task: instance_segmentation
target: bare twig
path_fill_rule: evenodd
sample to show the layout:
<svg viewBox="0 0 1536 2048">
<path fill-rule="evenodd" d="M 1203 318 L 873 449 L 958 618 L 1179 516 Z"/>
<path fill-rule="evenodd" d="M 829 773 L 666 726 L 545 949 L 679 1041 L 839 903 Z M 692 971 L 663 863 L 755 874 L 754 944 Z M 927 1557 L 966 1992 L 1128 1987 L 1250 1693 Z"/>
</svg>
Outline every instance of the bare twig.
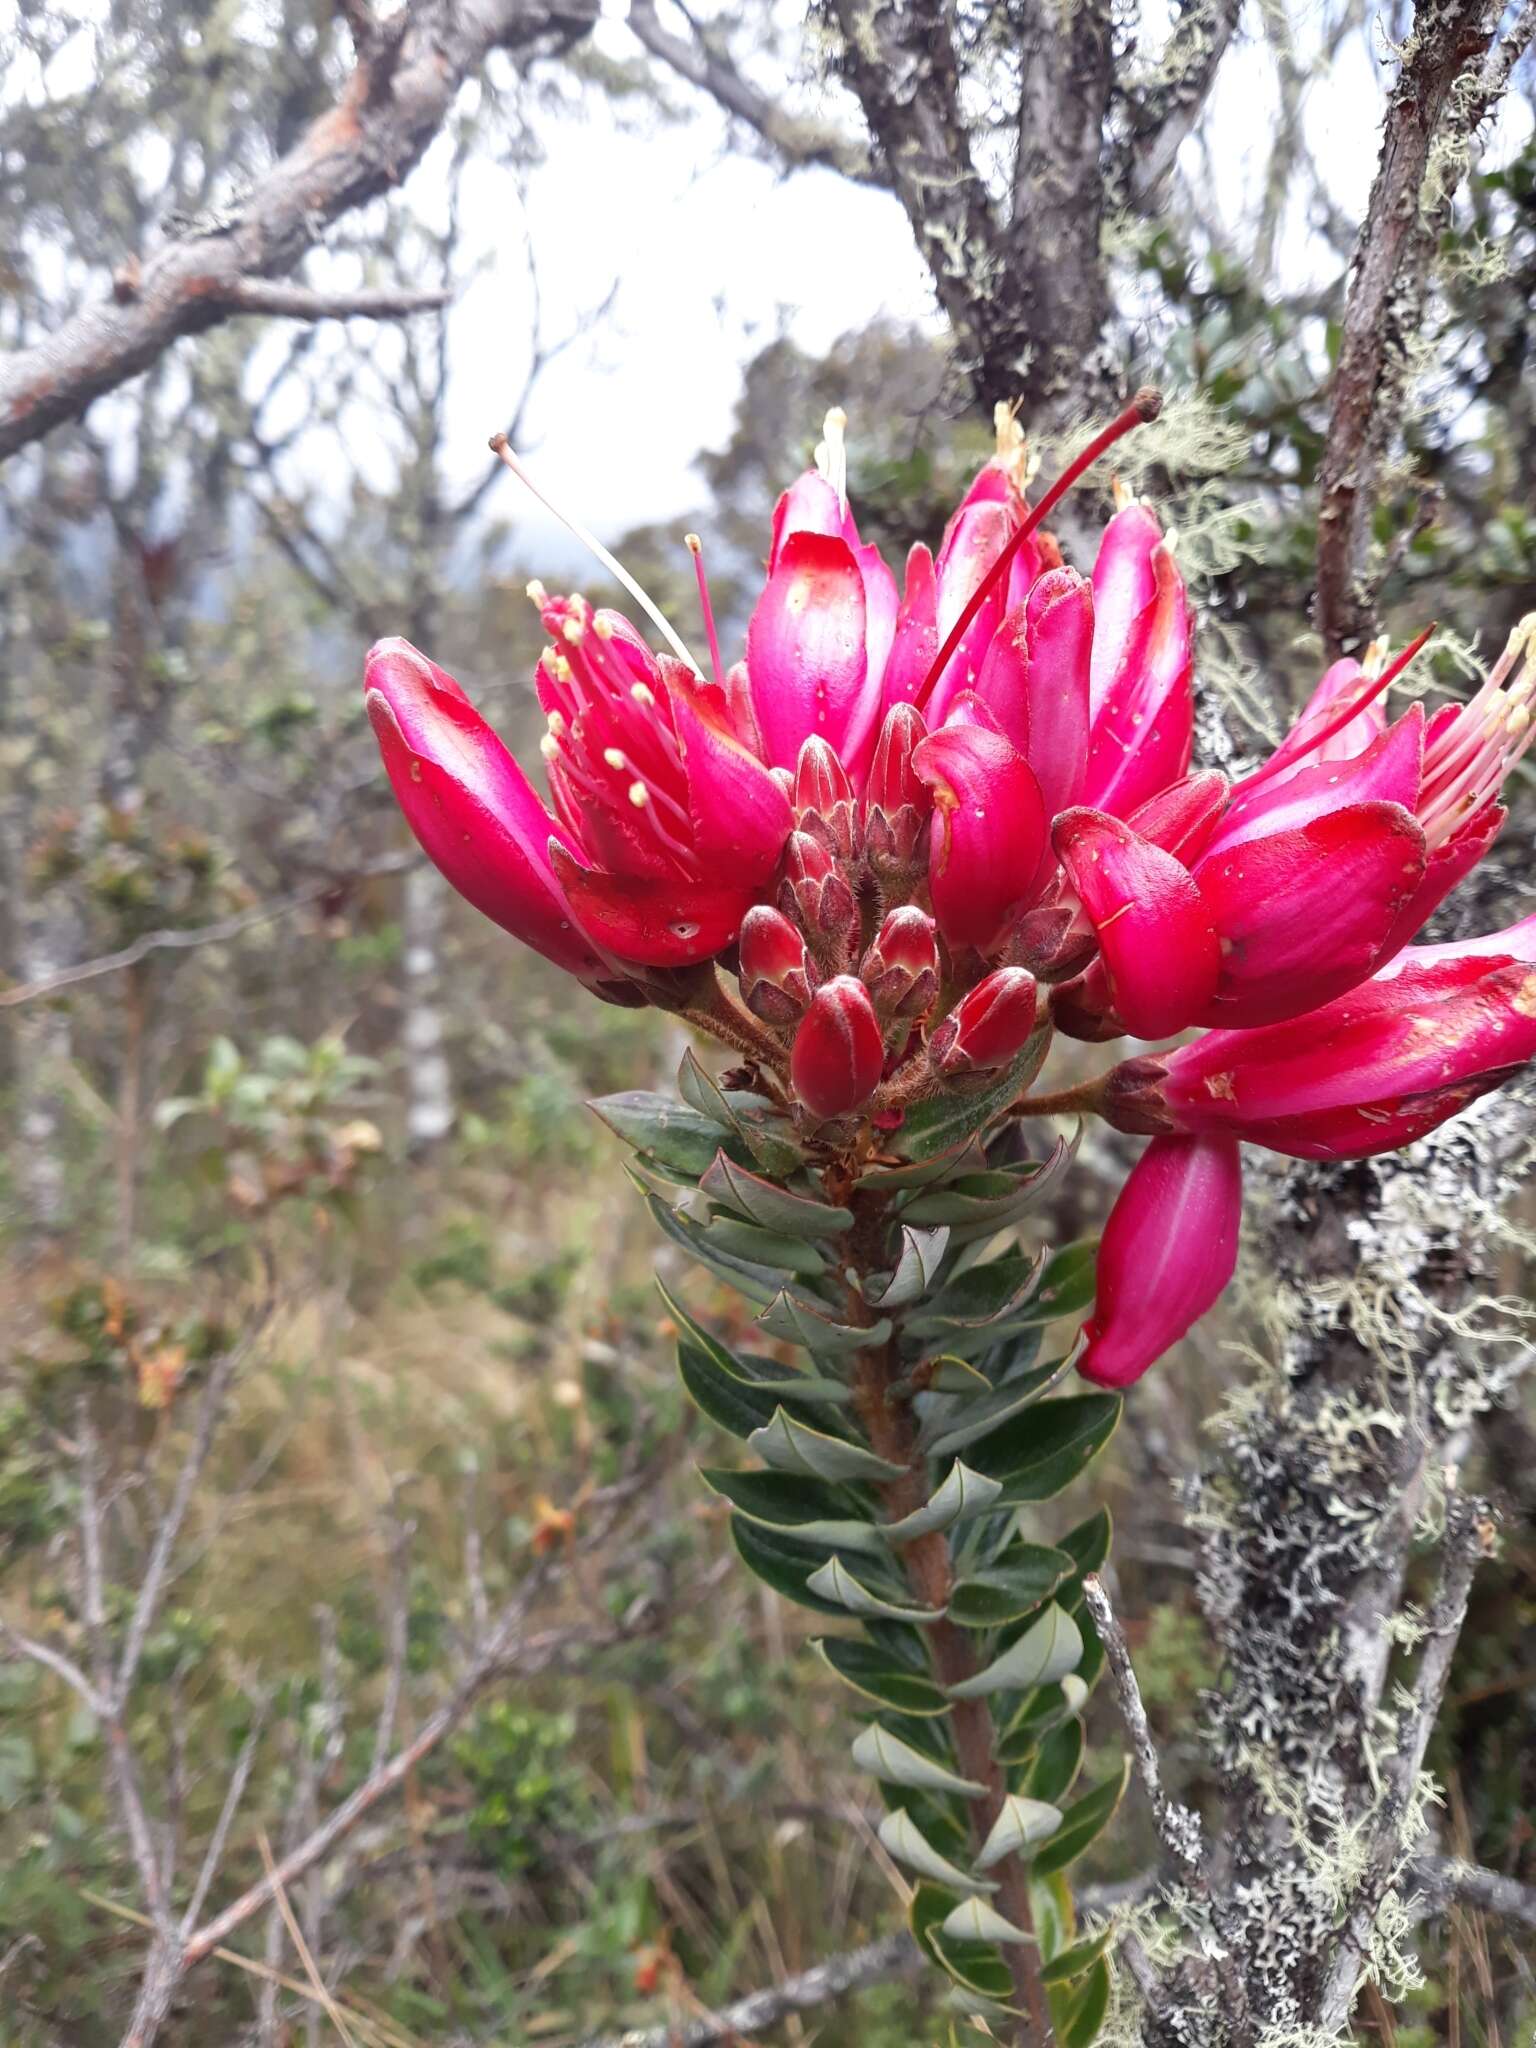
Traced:
<svg viewBox="0 0 1536 2048">
<path fill-rule="evenodd" d="M 497 48 L 525 52 L 568 44 L 588 32 L 598 10 L 585 0 L 405 0 L 388 22 L 365 36 L 358 63 L 335 104 L 314 121 L 291 150 L 253 183 L 236 208 L 212 224 L 170 239 L 131 270 L 120 271 L 116 293 L 91 304 L 35 346 L 15 352 L 0 368 L 0 461 L 30 443 L 154 363 L 176 339 L 217 325 L 244 310 L 240 296 L 292 271 L 338 217 L 400 184 L 441 128 L 462 86 Z"/>
<path fill-rule="evenodd" d="M 361 868 L 308 884 L 288 895 L 203 926 L 149 932 L 116 952 L 69 966 L 44 977 L 0 991 L 0 1008 L 11 1007 L 57 994 L 66 988 L 135 966 L 155 952 L 187 950 L 227 942 L 260 925 L 311 906 L 358 881 L 399 872 L 413 864 L 416 855 L 404 852 L 385 856 Z"/>
<path fill-rule="evenodd" d="M 1151 1808 L 1157 1834 L 1194 1896 L 1204 1904 L 1223 1949 L 1215 1962 L 1233 2019 L 1240 2025 L 1248 2020 L 1249 2002 L 1225 1911 L 1213 1893 L 1206 1874 L 1203 1832 L 1197 1814 L 1171 1800 L 1162 1782 L 1160 1766 L 1126 1638 L 1100 1578 L 1090 1573 L 1084 1580 L 1084 1599 L 1103 1645 L 1118 1709 L 1129 1736 L 1136 1765 Z M 1143 1956 L 1149 1972 L 1155 1973 L 1149 1959 Z"/>
<path fill-rule="evenodd" d="M 1456 1494 L 1448 1507 L 1444 1558 L 1440 1582 L 1426 1621 L 1426 1638 L 1393 1752 L 1381 1768 L 1385 1785 L 1375 1821 L 1367 1864 L 1329 1967 L 1319 2014 L 1322 2026 L 1343 2026 L 1352 2010 L 1372 1930 L 1384 1898 L 1403 1864 L 1405 1846 L 1404 1833 L 1449 1675 L 1454 1650 L 1462 1628 L 1477 1564 L 1491 1552 L 1494 1526 L 1486 1502 Z"/>
<path fill-rule="evenodd" d="M 794 2014 L 811 2010 L 878 1984 L 919 1974 L 927 1965 L 914 1939 L 903 1932 L 840 1955 L 735 2001 L 718 2011 L 680 2026 L 670 2025 L 587 2040 L 581 2048 L 708 2048 L 758 2034 Z"/>
<path fill-rule="evenodd" d="M 452 296 L 445 291 L 390 288 L 368 288 L 349 291 L 322 290 L 296 284 L 245 278 L 230 293 L 231 312 L 315 321 L 356 318 L 380 319 L 403 318 L 449 305 Z"/>
<path fill-rule="evenodd" d="M 114 1707 L 121 1713 L 136 1678 L 148 1633 L 154 1622 L 170 1561 L 223 1411 L 225 1400 L 239 1365 L 249 1352 L 255 1336 L 248 1335 L 242 1344 L 226 1350 L 214 1364 L 200 1397 L 192 1441 L 180 1467 L 170 1501 L 159 1522 L 121 1650 L 113 1687 Z"/>
<path fill-rule="evenodd" d="M 1424 1917 L 1440 1914 L 1459 1904 L 1536 1930 L 1536 1888 L 1499 1872 L 1446 1857 L 1416 1858 L 1407 1871 L 1407 1880 L 1418 1889 L 1417 1911 Z"/>
<path fill-rule="evenodd" d="M 1316 619 L 1330 658 L 1361 651 L 1372 634 L 1383 570 L 1371 562 L 1371 530 L 1383 467 L 1401 424 L 1410 377 L 1412 346 L 1422 327 L 1438 234 L 1444 226 L 1477 129 L 1536 30 L 1536 11 L 1527 5 L 1503 43 L 1494 43 L 1502 12 L 1499 0 L 1419 0 L 1396 85 L 1389 101 L 1377 171 L 1354 256 L 1319 488 Z"/>
<path fill-rule="evenodd" d="M 661 24 L 651 0 L 630 0 L 627 24 L 646 50 L 691 84 L 707 93 L 727 113 L 763 140 L 791 168 L 826 166 L 860 182 L 883 184 L 888 181 L 873 166 L 868 150 L 855 140 L 787 115 L 771 96 L 759 90 L 743 74 L 708 31 L 696 25 L 691 39 L 675 35 Z"/>
</svg>

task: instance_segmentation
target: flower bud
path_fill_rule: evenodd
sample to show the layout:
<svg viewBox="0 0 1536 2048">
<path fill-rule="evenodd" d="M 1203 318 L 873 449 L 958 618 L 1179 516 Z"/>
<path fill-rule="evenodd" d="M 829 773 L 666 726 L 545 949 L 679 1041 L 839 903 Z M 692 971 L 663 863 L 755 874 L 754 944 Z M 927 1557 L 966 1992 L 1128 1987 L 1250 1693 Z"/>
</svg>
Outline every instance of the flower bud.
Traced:
<svg viewBox="0 0 1536 2048">
<path fill-rule="evenodd" d="M 860 977 L 870 990 L 878 1011 L 886 1017 L 922 1018 L 932 1008 L 939 988 L 939 959 L 934 921 L 914 905 L 903 905 L 889 912 L 860 966 Z"/>
<path fill-rule="evenodd" d="M 1237 1141 L 1229 1137 L 1154 1137 L 1122 1188 L 1109 1215 L 1098 1255 L 1095 1311 L 1084 1327 L 1088 1342 L 1077 1369 L 1096 1384 L 1118 1388 L 1134 1382 L 1213 1305 L 1232 1277 L 1237 1257 L 1241 1202 L 1241 1166 Z"/>
<path fill-rule="evenodd" d="M 839 975 L 818 988 L 798 1028 L 791 1053 L 791 1080 L 796 1097 L 818 1121 L 850 1114 L 871 1097 L 880 1081 L 884 1056 L 881 1030 L 869 992 L 862 982 L 849 975 Z"/>
<path fill-rule="evenodd" d="M 739 977 L 744 1000 L 755 1015 L 772 1024 L 786 1025 L 797 1021 L 809 1001 L 814 975 L 801 932 L 781 912 L 763 904 L 750 909 L 743 921 L 738 941 Z"/>
<path fill-rule="evenodd" d="M 1037 1013 L 1037 988 L 1033 976 L 1021 968 L 1007 967 L 992 972 L 973 988 L 935 1030 L 929 1046 L 932 1063 L 944 1074 L 959 1074 L 1004 1066 L 1022 1049 L 1034 1031 Z"/>
<path fill-rule="evenodd" d="M 912 769 L 912 754 L 928 731 L 923 717 L 913 704 L 901 700 L 890 707 L 878 738 L 865 793 L 864 850 L 878 872 L 896 873 L 913 865 L 931 802 L 931 794 Z"/>
<path fill-rule="evenodd" d="M 795 771 L 793 800 L 798 828 L 814 835 L 835 853 L 848 858 L 854 846 L 854 792 L 841 760 L 826 740 L 814 734 L 803 743 Z"/>
<path fill-rule="evenodd" d="M 778 904 L 784 915 L 801 926 L 818 955 L 841 963 L 852 946 L 858 926 L 858 906 L 852 890 L 827 848 L 812 835 L 798 830 L 791 835 L 785 850 Z"/>
<path fill-rule="evenodd" d="M 1024 967 L 1041 980 L 1060 981 L 1083 970 L 1093 958 L 1099 944 L 1091 926 L 1081 919 L 1074 905 L 1046 903 L 1025 911 L 1011 926 L 1004 948 L 1006 964 Z"/>
<path fill-rule="evenodd" d="M 1053 1025 L 1067 1036 L 1088 1043 L 1105 1043 L 1126 1035 L 1126 1027 L 1114 1006 L 1114 994 L 1103 960 L 1095 958 L 1085 971 L 1056 985 L 1051 994 Z"/>
</svg>

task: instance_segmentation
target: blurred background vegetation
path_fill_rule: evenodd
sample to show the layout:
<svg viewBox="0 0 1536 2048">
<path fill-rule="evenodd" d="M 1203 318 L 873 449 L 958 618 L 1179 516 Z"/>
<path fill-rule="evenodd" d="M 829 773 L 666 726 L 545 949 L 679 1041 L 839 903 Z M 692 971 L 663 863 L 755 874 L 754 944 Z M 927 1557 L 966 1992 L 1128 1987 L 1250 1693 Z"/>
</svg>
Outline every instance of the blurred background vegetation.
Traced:
<svg viewBox="0 0 1536 2048">
<path fill-rule="evenodd" d="M 403 838 L 363 720 L 356 679 L 368 639 L 400 630 L 459 675 L 527 759 L 538 730 L 529 574 L 560 583 L 508 490 L 449 474 L 446 420 L 461 397 L 451 309 L 321 342 L 246 322 L 184 346 L 0 481 L 0 859 L 4 859 L 0 1191 L 0 1608 L 15 1626 L 88 1652 L 94 1627 L 120 1643 L 212 1376 L 236 1361 L 138 1668 L 127 1722 L 186 1897 L 235 1768 L 249 1773 L 208 1905 L 236 1896 L 448 1697 L 488 1611 L 525 1596 L 529 1665 L 497 1669 L 451 1733 L 293 1891 L 300 1942 L 266 1910 L 190 1981 L 166 2037 L 180 2043 L 529 2041 L 553 2048 L 700 2013 L 898 1926 L 901 1879 L 874 1847 L 833 1683 L 805 1653 L 806 1621 L 733 1567 L 720 1514 L 691 1471 L 722 1448 L 678 1390 L 652 1272 L 664 1260 L 586 1098 L 667 1078 L 684 1048 L 668 1019 L 599 1008 L 441 889 Z M 1156 378 L 1176 402 L 1137 486 L 1166 501 L 1206 623 L 1205 737 L 1232 759 L 1308 687 L 1319 662 L 1306 622 L 1325 405 L 1351 233 L 1309 151 L 1297 76 L 1365 39 L 1359 10 L 1291 22 L 1274 6 L 1244 29 L 1244 59 L 1281 83 L 1272 150 L 1238 219 L 1202 207 L 1205 137 L 1167 210 L 1114 224 L 1117 337 L 1128 381 Z M 218 204 L 328 102 L 342 56 L 337 21 L 311 0 L 245 9 L 144 0 L 97 15 L 41 6 L 6 33 L 45 84 L 0 100 L 1 339 L 32 338 L 156 222 Z M 1385 601 L 1400 635 L 1436 617 L 1450 645 L 1493 653 L 1536 587 L 1531 281 L 1536 274 L 1536 143 L 1518 95 L 1450 229 L 1423 387 L 1380 535 L 1398 534 Z M 990 443 L 938 327 L 883 315 L 816 355 L 785 330 L 748 356 L 733 430 L 696 456 L 697 510 L 615 543 L 670 614 L 694 621 L 684 525 L 705 535 L 723 627 L 739 637 L 774 504 L 835 402 L 852 416 L 854 502 L 891 559 L 936 528 Z M 118 2040 L 145 1952 L 132 1867 L 110 1797 L 104 1728 L 57 1677 L 22 1657 L 0 1664 L 0 2042 L 92 2048 Z M 1536 1883 L 1536 1506 L 1529 1416 L 1490 1427 L 1485 1456 L 1512 1512 L 1503 1556 L 1482 1575 L 1438 1744 L 1447 1845 Z M 1184 1762 L 1200 1689 L 1215 1682 L 1173 1486 L 1253 1324 L 1229 1309 L 1149 1381 L 1107 1467 L 1121 1597 L 1160 1738 Z M 413 188 L 357 217 L 331 249 L 449 289 L 488 261 L 522 262 L 458 204 L 474 166 L 529 155 L 542 122 L 705 123 L 633 50 L 600 42 L 477 87 Z M 1424 1931 L 1425 1984 L 1365 2019 L 1366 2039 L 1513 2044 L 1536 2020 L 1532 1958 L 1505 1926 L 1464 1910 Z M 788 2040 L 870 2048 L 945 2037 L 937 1987 L 908 1974 L 788 2022 Z M 109 1546 L 101 1617 L 85 1613 L 71 1572 L 87 1413 Z M 484 401 L 487 427 L 536 412 L 540 377 L 564 347 L 604 333 L 600 280 L 579 335 L 543 341 Z M 1080 1237 L 1101 1218 L 1114 1157 L 1090 1148 L 1051 1228 Z M 1133 1883 L 1153 1849 L 1134 1808 L 1096 1851 L 1095 1883 Z M 1527 872 L 1535 808 L 1522 772 L 1503 872 Z M 47 62 L 88 24 L 80 88 L 47 90 Z M 771 70 L 782 24 L 747 24 Z M 1435 687 L 1463 687 L 1454 650 L 1436 659 Z M 601 527 L 600 482 L 575 508 Z"/>
</svg>

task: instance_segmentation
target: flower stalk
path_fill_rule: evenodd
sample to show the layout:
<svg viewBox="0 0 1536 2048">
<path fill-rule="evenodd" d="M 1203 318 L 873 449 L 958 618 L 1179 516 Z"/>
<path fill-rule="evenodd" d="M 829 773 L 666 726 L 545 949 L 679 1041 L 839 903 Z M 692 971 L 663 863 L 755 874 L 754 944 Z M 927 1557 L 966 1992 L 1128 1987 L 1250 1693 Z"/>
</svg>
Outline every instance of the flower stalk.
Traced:
<svg viewBox="0 0 1536 2048">
<path fill-rule="evenodd" d="M 696 537 L 689 538 L 709 647 L 708 677 L 633 578 L 568 518 L 661 634 L 657 652 L 623 615 L 529 584 L 548 643 L 536 669 L 547 802 L 451 677 L 402 641 L 369 655 L 365 697 L 393 788 L 423 848 L 470 902 L 607 1002 L 668 1010 L 746 1063 L 715 1076 L 689 1053 L 672 1094 L 641 1090 L 592 1105 L 633 1154 L 629 1173 L 673 1252 L 755 1311 L 757 1342 L 738 1353 L 682 1292 L 663 1285 L 687 1393 L 739 1455 L 705 1470 L 746 1566 L 824 1625 L 815 1647 L 860 1716 L 852 1757 L 881 1787 L 881 1844 L 917 1880 L 911 1919 L 919 1944 L 1017 2048 L 1089 2048 L 1111 1996 L 1104 1937 L 1078 1934 L 1067 1871 L 1114 1814 L 1126 1772 L 1097 1765 L 1084 1792 L 1082 1710 L 1105 1656 L 1084 1591 L 1110 1546 L 1102 1510 L 1045 1543 L 1031 1512 L 1077 1482 L 1117 1426 L 1122 1394 L 1216 1302 L 1238 1256 L 1242 1142 L 1307 1157 L 1360 1157 L 1420 1138 L 1536 1055 L 1536 919 L 1448 948 L 1410 942 L 1499 833 L 1501 781 L 1532 742 L 1536 621 L 1524 621 L 1472 702 L 1387 718 L 1385 693 L 1424 644 L 1334 664 L 1273 756 L 1237 783 L 1193 770 L 1195 625 L 1172 544 L 1149 505 L 1121 500 L 1087 574 L 1067 564 L 1043 521 L 1074 479 L 1158 406 L 1148 391 L 1105 427 L 1032 507 L 1012 417 L 934 551 L 913 547 L 902 584 L 860 533 L 849 503 L 844 418 L 831 414 L 817 462 L 781 498 L 742 660 L 725 660 Z M 1098 1245 L 1041 1243 L 1034 1219 L 1092 1117 L 1149 1140 L 1117 1195 Z M 1085 1081 L 1031 1093 L 1058 1033 L 1095 1045 L 1130 1035 L 1150 1048 Z M 1071 1138 L 1038 1131 L 1052 1117 L 1077 1120 Z"/>
</svg>

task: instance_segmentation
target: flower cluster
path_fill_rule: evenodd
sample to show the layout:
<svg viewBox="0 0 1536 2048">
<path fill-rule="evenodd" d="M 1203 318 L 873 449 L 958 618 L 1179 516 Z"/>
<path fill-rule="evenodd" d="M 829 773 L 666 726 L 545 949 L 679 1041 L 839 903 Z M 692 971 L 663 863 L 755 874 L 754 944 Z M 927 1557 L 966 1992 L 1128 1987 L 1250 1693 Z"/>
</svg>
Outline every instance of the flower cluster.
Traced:
<svg viewBox="0 0 1536 2048">
<path fill-rule="evenodd" d="M 1524 625 L 1472 701 L 1386 720 L 1384 694 L 1422 642 L 1395 661 L 1337 662 L 1272 757 L 1239 781 L 1193 772 L 1193 621 L 1172 542 L 1144 503 L 1124 501 L 1104 529 L 1090 575 L 1068 565 L 1041 520 L 1086 461 L 1155 408 L 1142 396 L 1033 509 L 1026 503 L 1022 439 L 1008 426 L 932 552 L 914 547 L 901 586 L 875 548 L 861 541 L 847 496 L 839 414 L 811 469 L 781 499 L 742 661 L 723 667 L 700 573 L 714 674 L 648 644 L 623 616 L 529 586 L 550 640 L 535 679 L 546 722 L 547 805 L 453 679 L 401 640 L 369 654 L 366 700 L 398 800 L 426 852 L 470 902 L 608 1000 L 675 1008 L 740 1050 L 822 1160 L 878 1158 L 915 1106 L 1007 1069 L 1056 1030 L 1091 1042 L 1200 1034 L 1175 1050 L 1128 1060 L 1065 1100 L 1151 1139 L 1107 1225 L 1082 1371 L 1108 1385 L 1129 1383 L 1213 1302 L 1234 1267 L 1240 1199 L 1239 1140 L 1317 1159 L 1378 1153 L 1424 1134 L 1536 1054 L 1536 919 L 1468 945 L 1413 947 L 1412 938 L 1499 832 L 1501 781 L 1531 739 L 1531 635 Z"/>
</svg>

